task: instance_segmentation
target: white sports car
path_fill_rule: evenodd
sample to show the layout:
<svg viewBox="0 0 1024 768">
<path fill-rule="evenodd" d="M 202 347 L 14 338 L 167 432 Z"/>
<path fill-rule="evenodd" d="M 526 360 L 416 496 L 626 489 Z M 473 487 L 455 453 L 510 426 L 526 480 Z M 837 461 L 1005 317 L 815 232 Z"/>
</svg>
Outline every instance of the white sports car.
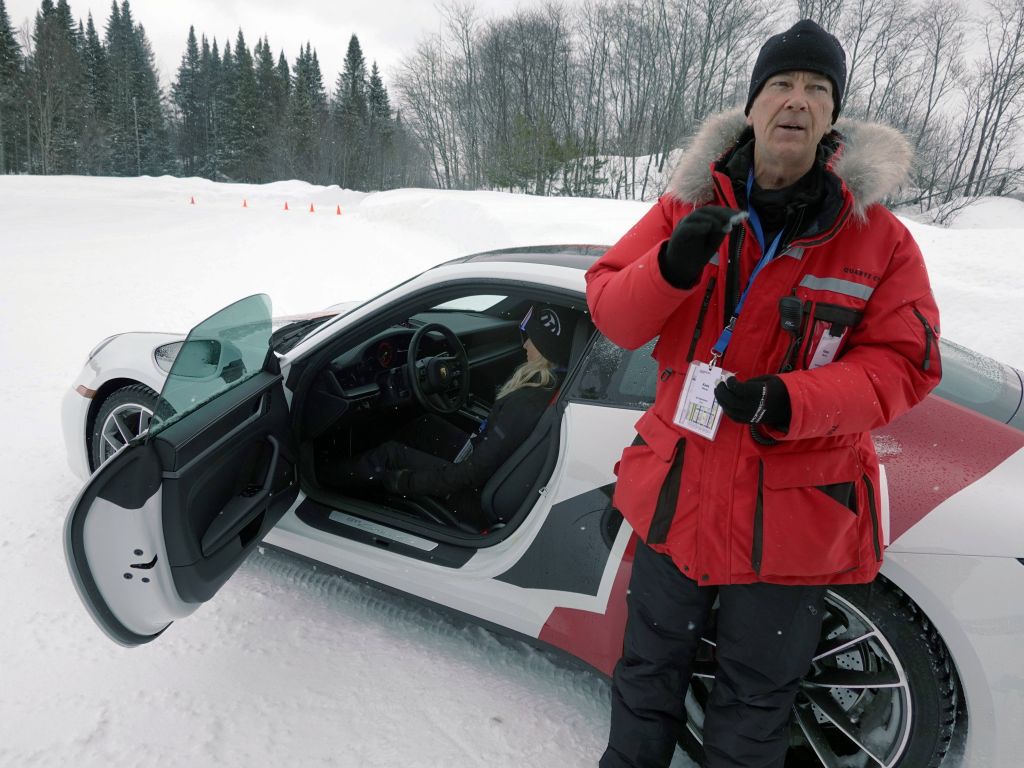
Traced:
<svg viewBox="0 0 1024 768">
<path fill-rule="evenodd" d="M 70 464 L 87 482 L 67 517 L 64 548 L 76 589 L 99 627 L 127 647 L 150 642 L 215 594 L 259 542 L 450 609 L 490 627 L 562 650 L 609 674 L 620 653 L 635 537 L 610 503 L 615 461 L 634 436 L 634 423 L 654 397 L 656 371 L 650 347 L 625 352 L 594 331 L 586 313 L 583 272 L 604 249 L 597 246 L 547 246 L 475 254 L 436 267 L 356 307 L 339 307 L 275 328 L 266 296 L 244 298 L 181 335 L 130 333 L 109 338 L 96 347 L 62 407 Z M 1024 533 L 1019 504 L 1024 457 L 1024 388 L 1017 370 L 943 341 L 943 385 L 921 405 L 874 436 L 883 465 L 882 523 L 889 550 L 875 584 L 831 590 L 819 648 L 797 697 L 788 766 L 938 766 L 952 747 L 969 767 L 1018 765 L 1024 750 Z M 459 521 L 442 499 L 372 493 L 330 485 L 317 469 L 392 436 L 428 411 L 471 433 L 487 418 L 496 388 L 521 360 L 520 319 L 536 301 L 563 307 L 577 316 L 567 376 L 533 432 L 482 489 L 482 505 L 495 524 L 481 531 Z M 688 722 L 679 739 L 691 755 L 699 755 L 704 705 L 715 675 L 715 637 L 711 626 L 687 698 Z"/>
</svg>

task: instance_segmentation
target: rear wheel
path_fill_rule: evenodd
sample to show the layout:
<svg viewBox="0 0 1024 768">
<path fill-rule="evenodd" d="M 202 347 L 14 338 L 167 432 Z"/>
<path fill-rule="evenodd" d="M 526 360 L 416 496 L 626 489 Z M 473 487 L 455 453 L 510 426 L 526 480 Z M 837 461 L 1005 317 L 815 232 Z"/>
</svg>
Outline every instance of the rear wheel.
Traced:
<svg viewBox="0 0 1024 768">
<path fill-rule="evenodd" d="M 112 392 L 101 404 L 94 421 L 90 441 L 90 458 L 93 471 L 104 463 L 132 439 L 148 430 L 157 399 L 157 394 L 142 384 L 123 387 Z"/>
<path fill-rule="evenodd" d="M 874 584 L 835 588 L 826 594 L 826 614 L 811 669 L 802 681 L 794 707 L 786 768 L 936 768 L 942 761 L 952 739 L 958 716 L 958 682 L 946 649 L 934 627 L 907 596 L 881 577 Z M 704 709 L 713 683 L 715 668 L 714 621 L 700 651 L 686 702 L 688 722 L 679 742 L 695 761 L 701 762 Z"/>
</svg>

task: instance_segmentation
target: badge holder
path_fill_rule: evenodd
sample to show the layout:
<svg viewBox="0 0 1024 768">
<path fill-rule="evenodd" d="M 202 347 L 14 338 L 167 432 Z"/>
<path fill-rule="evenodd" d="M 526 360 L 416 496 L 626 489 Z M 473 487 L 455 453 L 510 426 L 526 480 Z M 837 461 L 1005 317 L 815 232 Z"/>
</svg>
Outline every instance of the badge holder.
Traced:
<svg viewBox="0 0 1024 768">
<path fill-rule="evenodd" d="M 714 440 L 722 418 L 722 410 L 714 395 L 716 385 L 733 374 L 724 370 L 716 365 L 717 359 L 709 363 L 693 361 L 689 366 L 673 420 L 674 424 L 702 436 L 709 440 Z"/>
</svg>

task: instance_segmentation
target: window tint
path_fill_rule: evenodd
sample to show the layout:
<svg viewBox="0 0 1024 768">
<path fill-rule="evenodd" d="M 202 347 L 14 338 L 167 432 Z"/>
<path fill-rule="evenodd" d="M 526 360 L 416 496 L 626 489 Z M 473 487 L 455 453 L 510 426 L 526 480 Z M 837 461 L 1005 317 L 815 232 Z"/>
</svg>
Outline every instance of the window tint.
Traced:
<svg viewBox="0 0 1024 768">
<path fill-rule="evenodd" d="M 578 399 L 625 407 L 640 409 L 647 409 L 654 402 L 658 371 L 656 362 L 651 356 L 657 338 L 637 350 L 630 351 L 622 349 L 603 336 L 599 336 L 586 361 L 583 371 L 574 388 L 572 396 Z"/>
<path fill-rule="evenodd" d="M 195 327 L 178 349 L 159 397 L 150 427 L 150 435 L 155 434 L 202 405 L 261 371 L 268 351 L 271 332 L 271 303 L 268 295 L 258 294 L 241 300 L 221 310 Z"/>
</svg>

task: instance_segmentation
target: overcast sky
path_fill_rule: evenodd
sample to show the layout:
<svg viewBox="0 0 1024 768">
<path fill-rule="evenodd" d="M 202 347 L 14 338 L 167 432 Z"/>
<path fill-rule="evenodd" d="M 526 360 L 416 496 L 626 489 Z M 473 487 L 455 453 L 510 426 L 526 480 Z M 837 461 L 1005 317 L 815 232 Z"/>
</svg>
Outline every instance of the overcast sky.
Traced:
<svg viewBox="0 0 1024 768">
<path fill-rule="evenodd" d="M 222 49 L 225 39 L 233 46 L 240 26 L 250 50 L 258 38 L 268 35 L 275 60 L 282 48 L 290 65 L 308 40 L 317 50 L 326 85 L 332 89 L 342 64 L 351 34 L 358 35 L 368 65 L 376 59 L 387 83 L 393 82 L 395 68 L 402 57 L 411 52 L 420 36 L 441 30 L 441 16 L 432 0 L 220 0 L 128 0 L 136 22 L 143 25 L 153 48 L 163 83 L 167 86 L 174 76 L 185 48 L 189 26 L 194 24 L 197 36 L 216 37 Z M 73 15 L 85 21 L 90 11 L 101 37 L 110 13 L 111 0 L 68 0 Z M 4 0 L 13 26 L 17 29 L 35 16 L 40 6 L 39 0 Z M 482 17 L 507 13 L 517 6 L 532 7 L 532 0 L 476 0 L 474 4 Z M 569 6 L 582 0 L 569 0 Z"/>
<path fill-rule="evenodd" d="M 290 65 L 307 41 L 317 50 L 326 87 L 331 91 L 341 69 L 350 36 L 358 35 L 368 66 L 376 59 L 387 85 L 392 85 L 400 59 L 412 52 L 418 39 L 442 29 L 442 17 L 435 0 L 129 0 L 136 23 L 142 24 L 152 45 L 164 87 L 170 86 L 185 49 L 189 26 L 195 25 L 197 36 L 215 37 L 222 48 L 227 39 L 233 46 L 240 26 L 250 50 L 258 38 L 268 35 L 275 60 L 282 49 Z M 84 21 L 90 11 L 102 38 L 109 15 L 111 0 L 68 0 L 74 17 Z M 470 0 L 483 19 L 507 14 L 517 7 L 536 7 L 542 0 Z M 4 0 L 13 26 L 17 29 L 30 22 L 39 10 L 40 0 Z M 966 0 L 967 7 L 975 16 L 984 16 L 984 0 Z M 581 4 L 584 0 L 561 0 L 567 7 Z M 971 54 L 978 55 L 982 52 L 976 40 Z"/>
</svg>

